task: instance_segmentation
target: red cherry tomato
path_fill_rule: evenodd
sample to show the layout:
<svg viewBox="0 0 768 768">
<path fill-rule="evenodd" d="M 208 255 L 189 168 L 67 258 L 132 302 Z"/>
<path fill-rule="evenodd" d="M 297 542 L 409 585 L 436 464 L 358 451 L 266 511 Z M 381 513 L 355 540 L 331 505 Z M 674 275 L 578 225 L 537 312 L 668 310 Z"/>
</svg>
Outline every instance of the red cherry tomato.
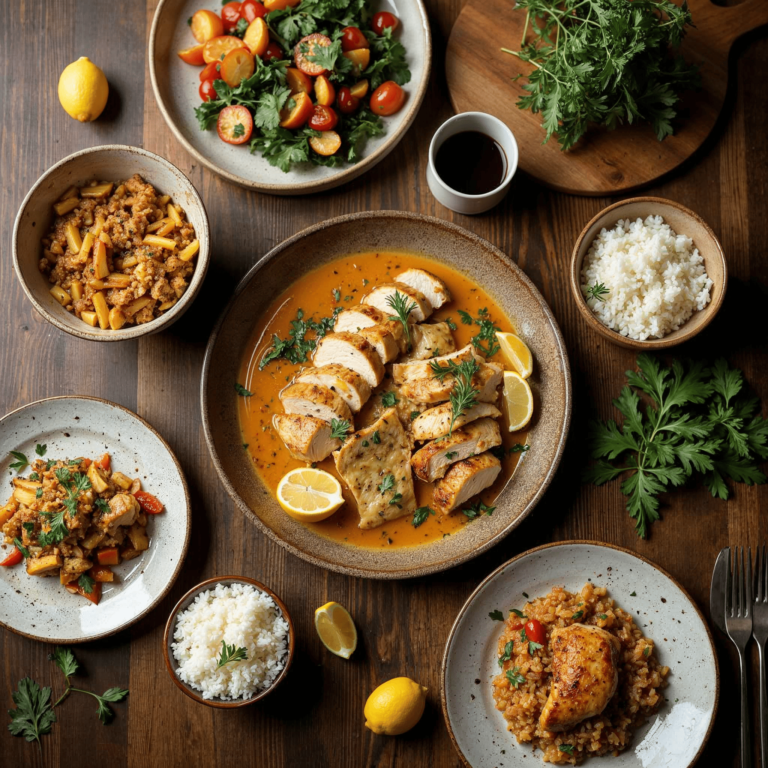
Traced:
<svg viewBox="0 0 768 768">
<path fill-rule="evenodd" d="M 377 35 L 382 36 L 385 28 L 390 28 L 394 31 L 399 24 L 399 19 L 387 11 L 383 11 L 375 14 L 372 21 L 372 29 Z"/>
<path fill-rule="evenodd" d="M 527 639 L 544 646 L 546 639 L 546 632 L 541 622 L 536 619 L 532 619 L 525 624 L 525 630 Z"/>
<path fill-rule="evenodd" d="M 205 102 L 218 99 L 218 96 L 213 86 L 213 80 L 208 79 L 202 82 L 199 88 L 199 93 L 201 100 Z"/>
<path fill-rule="evenodd" d="M 221 140 L 229 144 L 239 145 L 248 141 L 253 131 L 253 120 L 250 112 L 244 105 L 231 105 L 224 108 L 218 116 L 217 125 L 217 132 Z M 149 509 L 145 509 L 145 505 L 139 497 L 137 492 L 135 495 L 143 511 L 149 512 Z"/>
<path fill-rule="evenodd" d="M 357 49 L 366 48 L 370 47 L 369 41 L 360 29 L 356 27 L 349 26 L 344 28 L 342 31 L 342 50 L 345 52 Z"/>
<path fill-rule="evenodd" d="M 308 125 L 311 129 L 323 132 L 332 130 L 338 124 L 338 116 L 334 110 L 330 107 L 320 105 L 316 105 L 312 115 L 308 121 Z"/>
<path fill-rule="evenodd" d="M 275 42 L 270 42 L 265 52 L 261 57 L 263 61 L 267 62 L 273 59 L 281 60 L 285 60 L 285 55 L 280 45 Z"/>
<path fill-rule="evenodd" d="M 1 562 L 0 561 L 0 566 L 8 567 L 13 566 L 17 564 L 22 562 L 23 556 L 21 552 L 18 548 L 14 547 L 11 553 Z"/>
<path fill-rule="evenodd" d="M 158 514 L 162 512 L 164 508 L 163 503 L 156 497 L 154 495 L 140 490 L 133 494 L 140 506 L 142 511 L 146 514 Z M 243 109 L 246 111 L 245 107 L 239 107 L 239 109 Z"/>
<path fill-rule="evenodd" d="M 212 80 L 221 79 L 220 71 L 221 61 L 213 61 L 206 65 L 201 71 L 199 77 L 201 82 L 208 80 Z"/>
<path fill-rule="evenodd" d="M 401 87 L 393 81 L 386 81 L 377 88 L 372 95 L 370 101 L 370 106 L 372 113 L 387 116 L 394 114 L 401 109 L 405 101 L 405 93 Z"/>
<path fill-rule="evenodd" d="M 241 6 L 241 2 L 229 2 L 221 8 L 221 15 L 223 23 L 224 33 L 228 34 L 236 29 L 238 21 L 242 18 Z"/>
<path fill-rule="evenodd" d="M 345 86 L 339 89 L 337 97 L 337 106 L 340 112 L 344 114 L 353 114 L 358 108 L 360 103 L 360 99 L 352 94 L 349 87 Z"/>
<path fill-rule="evenodd" d="M 265 16 L 267 12 L 262 3 L 255 0 L 245 0 L 241 5 L 240 11 L 242 18 L 245 18 L 249 24 L 257 18 Z"/>
</svg>

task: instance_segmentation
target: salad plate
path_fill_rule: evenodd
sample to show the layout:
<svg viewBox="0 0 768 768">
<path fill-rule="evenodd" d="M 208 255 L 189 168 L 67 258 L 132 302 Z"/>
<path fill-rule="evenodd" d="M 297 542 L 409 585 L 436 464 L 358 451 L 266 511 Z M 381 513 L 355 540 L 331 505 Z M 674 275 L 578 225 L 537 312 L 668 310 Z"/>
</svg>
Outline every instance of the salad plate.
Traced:
<svg viewBox="0 0 768 768">
<path fill-rule="evenodd" d="M 405 59 L 411 74 L 410 81 L 403 86 L 406 98 L 404 106 L 392 116 L 383 117 L 384 133 L 369 139 L 360 146 L 360 157 L 356 163 L 343 163 L 332 167 L 308 162 L 293 163 L 288 172 L 270 164 L 260 152 L 250 153 L 248 144 L 230 145 L 218 137 L 215 123 L 207 130 L 201 130 L 194 109 L 201 105 L 199 67 L 186 64 L 176 53 L 195 44 L 188 21 L 197 10 L 206 9 L 218 13 L 222 6 L 199 0 L 161 0 L 155 12 L 149 39 L 149 65 L 152 87 L 162 115 L 172 132 L 190 154 L 205 167 L 232 182 L 254 190 L 281 195 L 297 195 L 318 192 L 342 185 L 361 175 L 385 158 L 401 140 L 414 120 L 425 95 L 431 66 L 431 37 L 426 11 L 421 0 L 380 0 L 373 5 L 372 11 L 388 11 L 396 16 L 399 23 L 394 35 L 405 48 Z M 367 103 L 370 93 L 362 100 Z"/>
</svg>

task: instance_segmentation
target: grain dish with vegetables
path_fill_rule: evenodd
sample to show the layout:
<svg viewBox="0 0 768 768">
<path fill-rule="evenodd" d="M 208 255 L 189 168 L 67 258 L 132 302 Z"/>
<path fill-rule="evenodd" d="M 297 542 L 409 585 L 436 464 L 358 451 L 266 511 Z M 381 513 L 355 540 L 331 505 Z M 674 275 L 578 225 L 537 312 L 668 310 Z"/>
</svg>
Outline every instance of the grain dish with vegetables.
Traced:
<svg viewBox="0 0 768 768">
<path fill-rule="evenodd" d="M 560 587 L 509 612 L 498 645 L 498 663 L 501 671 L 492 683 L 496 708 L 503 713 L 509 730 L 521 744 L 529 744 L 541 751 L 544 762 L 577 765 L 590 756 L 617 755 L 630 745 L 634 731 L 662 706 L 669 668 L 660 664 L 654 652 L 654 642 L 644 635 L 631 616 L 608 597 L 606 588 L 587 583 L 579 593 L 571 593 Z"/>
<path fill-rule="evenodd" d="M 59 303 L 88 325 L 106 330 L 118 330 L 126 325 L 148 323 L 172 308 L 187 290 L 199 249 L 195 231 L 181 207 L 137 175 L 123 182 L 92 181 L 82 187 L 71 186 L 53 206 L 56 217 L 50 230 L 42 240 L 43 254 L 38 267 L 52 285 L 50 292 Z"/>
<path fill-rule="evenodd" d="M 147 532 L 148 516 L 163 513 L 164 505 L 153 495 L 141 489 L 141 480 L 112 469 L 110 454 L 104 454 L 100 459 L 78 458 L 72 460 L 44 459 L 46 445 L 37 445 L 36 452 L 40 457 L 29 465 L 25 454 L 14 450 L 12 467 L 20 471 L 29 466 L 29 476 L 13 478 L 13 494 L 0 510 L 0 524 L 6 543 L 12 545 L 12 551 L 0 562 L 0 566 L 11 567 L 25 562 L 29 576 L 57 576 L 61 585 L 74 594 L 79 594 L 95 604 L 100 602 L 102 584 L 115 581 L 113 566 L 140 556 L 151 545 Z"/>
</svg>

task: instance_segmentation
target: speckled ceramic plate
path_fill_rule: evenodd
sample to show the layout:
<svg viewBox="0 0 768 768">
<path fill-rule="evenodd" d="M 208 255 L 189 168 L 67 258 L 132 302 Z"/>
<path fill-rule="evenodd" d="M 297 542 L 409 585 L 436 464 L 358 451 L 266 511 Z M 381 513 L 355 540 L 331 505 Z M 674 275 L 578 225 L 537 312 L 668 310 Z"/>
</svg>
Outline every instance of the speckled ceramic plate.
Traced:
<svg viewBox="0 0 768 768">
<path fill-rule="evenodd" d="M 522 554 L 500 567 L 482 582 L 461 609 L 447 641 L 442 666 L 441 695 L 444 714 L 451 738 L 466 767 L 531 768 L 540 762 L 541 752 L 533 753 L 530 746 L 521 746 L 507 729 L 502 713 L 495 709 L 491 681 L 498 674 L 497 645 L 503 624 L 488 617 L 492 611 L 526 603 L 525 592 L 532 598 L 545 595 L 555 586 L 562 586 L 577 593 L 588 580 L 605 588 L 618 605 L 632 614 L 642 631 L 653 640 L 660 662 L 672 669 L 664 694 L 667 700 L 656 715 L 636 732 L 632 746 L 617 757 L 594 758 L 594 763 L 617 768 L 686 768 L 694 764 L 709 735 L 716 713 L 719 691 L 719 670 L 711 634 L 697 606 L 675 580 L 649 561 L 629 551 L 602 543 L 573 541 L 544 546 Z"/>
<path fill-rule="evenodd" d="M 431 39 L 428 19 L 422 0 L 382 0 L 373 3 L 376 9 L 393 12 L 402 22 L 395 34 L 406 48 L 406 58 L 412 77 L 404 87 L 407 97 L 404 108 L 394 116 L 384 118 L 386 134 L 368 141 L 359 162 L 332 168 L 305 163 L 295 165 L 288 174 L 271 165 L 259 154 L 250 154 L 247 145 L 231 146 L 220 140 L 214 127 L 206 131 L 199 130 L 193 109 L 199 105 L 199 74 L 202 68 L 186 64 L 177 55 L 177 51 L 196 44 L 186 20 L 202 7 L 219 12 L 222 4 L 216 0 L 205 3 L 198 0 L 161 0 L 157 7 L 151 29 L 148 55 L 152 87 L 162 115 L 178 140 L 197 161 L 230 181 L 252 189 L 275 194 L 293 195 L 317 192 L 341 185 L 359 176 L 385 158 L 399 142 L 414 120 L 425 95 L 431 66 Z"/>
<path fill-rule="evenodd" d="M 22 565 L 0 569 L 0 624 L 17 633 L 45 642 L 72 643 L 88 641 L 114 634 L 139 620 L 160 602 L 176 579 L 187 550 L 190 527 L 190 510 L 187 486 L 179 463 L 169 447 L 151 426 L 127 409 L 105 400 L 86 397 L 56 397 L 37 401 L 13 411 L 0 419 L 0 470 L 9 481 L 18 474 L 9 466 L 15 460 L 8 455 L 10 450 L 21 451 L 32 461 L 37 443 L 47 445 L 45 458 L 68 458 L 101 456 L 106 450 L 112 456 L 112 468 L 141 479 L 143 487 L 161 499 L 165 506 L 164 512 L 151 518 L 148 527 L 151 548 L 141 556 L 115 567 L 117 582 L 104 585 L 102 598 L 98 606 L 65 591 L 57 578 L 29 577 Z M 28 468 L 20 473 L 27 476 Z"/>
<path fill-rule="evenodd" d="M 571 381 L 563 339 L 548 306 L 531 281 L 509 258 L 482 238 L 442 220 L 403 212 L 383 211 L 349 215 L 318 224 L 285 241 L 263 257 L 243 279 L 209 341 L 204 364 L 201 391 L 204 432 L 219 476 L 240 510 L 274 540 L 298 556 L 330 570 L 372 578 L 405 578 L 441 571 L 477 556 L 509 534 L 533 509 L 554 475 L 564 446 L 571 414 Z M 419 546 L 389 550 L 355 547 L 325 538 L 285 514 L 252 467 L 248 453 L 243 449 L 234 388 L 241 360 L 257 320 L 280 292 L 307 272 L 349 254 L 376 250 L 411 252 L 437 260 L 467 275 L 491 294 L 531 349 L 537 368 L 530 380 L 537 406 L 527 435 L 531 448 L 497 498 L 495 514 L 462 529 L 460 534 Z"/>
</svg>

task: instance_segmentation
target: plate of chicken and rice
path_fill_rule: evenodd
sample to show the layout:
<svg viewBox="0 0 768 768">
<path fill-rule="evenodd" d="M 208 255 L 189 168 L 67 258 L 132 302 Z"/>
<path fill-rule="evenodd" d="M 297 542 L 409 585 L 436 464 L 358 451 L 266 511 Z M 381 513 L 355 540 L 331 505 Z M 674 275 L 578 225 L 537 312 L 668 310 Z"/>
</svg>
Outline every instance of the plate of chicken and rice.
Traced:
<svg viewBox="0 0 768 768">
<path fill-rule="evenodd" d="M 510 533 L 535 506 L 558 466 L 570 419 L 571 399 L 570 375 L 562 337 L 548 306 L 529 279 L 508 257 L 482 239 L 450 223 L 414 214 L 384 211 L 343 216 L 300 232 L 264 256 L 244 278 L 208 342 L 201 391 L 205 435 L 216 469 L 238 508 L 266 534 L 296 555 L 330 570 L 372 578 L 404 578 L 440 571 L 476 556 Z M 281 481 L 293 472 L 310 467 L 325 472 L 339 488 L 344 502 L 328 518 L 314 522 L 287 514 L 279 502 Z M 512 370 L 496 335 L 511 337 L 531 353 L 529 367 L 522 375 Z M 530 418 L 514 423 L 505 398 L 510 383 L 529 396 Z"/>
<path fill-rule="evenodd" d="M 629 768 L 687 768 L 696 762 L 710 733 L 716 714 L 719 692 L 718 663 L 710 631 L 692 599 L 672 577 L 641 556 L 621 548 L 596 542 L 572 541 L 538 547 L 502 565 L 479 585 L 460 611 L 447 640 L 442 665 L 441 696 L 444 715 L 452 741 L 466 766 L 531 766 L 531 757 L 554 764 L 577 765 L 586 761 Z"/>
</svg>

